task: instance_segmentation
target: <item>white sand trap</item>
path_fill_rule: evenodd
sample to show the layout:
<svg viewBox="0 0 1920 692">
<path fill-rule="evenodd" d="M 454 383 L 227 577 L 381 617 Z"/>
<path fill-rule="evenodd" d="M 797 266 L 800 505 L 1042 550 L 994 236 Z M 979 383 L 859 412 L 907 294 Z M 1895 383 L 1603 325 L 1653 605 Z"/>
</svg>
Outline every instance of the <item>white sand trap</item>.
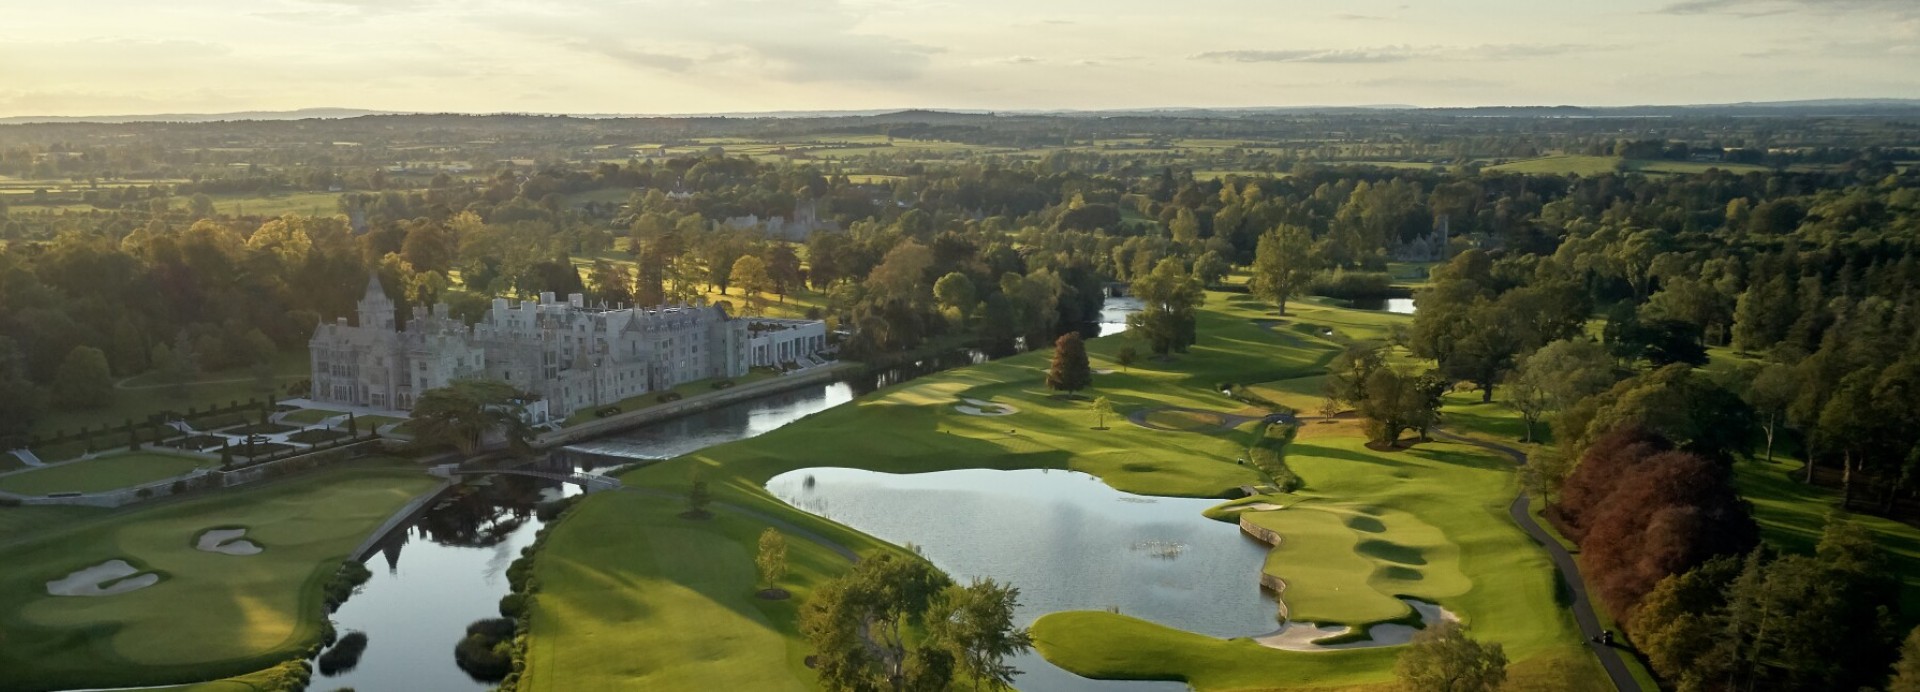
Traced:
<svg viewBox="0 0 1920 692">
<path fill-rule="evenodd" d="M 249 540 L 241 538 L 248 530 L 240 527 L 240 529 L 219 529 L 209 530 L 201 534 L 196 543 L 196 548 L 202 551 L 241 556 L 257 555 L 264 550 L 261 546 Z"/>
<path fill-rule="evenodd" d="M 138 569 L 123 560 L 115 559 L 73 572 L 63 578 L 45 583 L 48 593 L 57 596 L 106 596 L 122 594 L 151 586 L 160 581 L 160 575 L 152 572 L 140 574 Z M 102 587 L 107 581 L 113 584 Z"/>
<path fill-rule="evenodd" d="M 1106 375 L 1113 374 L 1115 371 L 1109 368 L 1101 368 L 1097 369 L 1093 369 L 1092 372 L 1095 374 Z"/>
<path fill-rule="evenodd" d="M 1351 629 L 1345 626 L 1322 628 L 1312 623 L 1288 622 L 1279 631 L 1252 639 L 1258 643 L 1271 648 L 1307 652 L 1379 647 L 1406 644 L 1419 629 L 1408 625 L 1396 623 L 1380 623 L 1368 628 L 1367 639 L 1340 643 L 1320 644 L 1314 642 L 1330 637 L 1347 634 Z M 1424 624 L 1432 624 L 1438 621 L 1459 622 L 1458 616 L 1437 605 L 1414 599 L 1400 599 L 1414 608 Z"/>
<path fill-rule="evenodd" d="M 1008 405 L 970 398 L 961 398 L 965 405 L 956 405 L 955 409 L 966 415 L 993 417 L 1011 415 L 1018 412 L 1017 408 Z"/>
<path fill-rule="evenodd" d="M 1284 507 L 1273 503 L 1263 502 L 1254 502 L 1227 508 L 1227 511 L 1273 511 L 1285 509 Z"/>
</svg>

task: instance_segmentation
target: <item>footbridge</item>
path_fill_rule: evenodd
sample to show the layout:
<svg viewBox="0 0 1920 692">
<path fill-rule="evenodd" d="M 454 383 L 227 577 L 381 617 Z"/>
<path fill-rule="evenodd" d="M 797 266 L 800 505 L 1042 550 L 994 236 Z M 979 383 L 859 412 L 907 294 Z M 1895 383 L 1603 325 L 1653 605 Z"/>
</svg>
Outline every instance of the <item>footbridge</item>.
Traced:
<svg viewBox="0 0 1920 692">
<path fill-rule="evenodd" d="M 456 465 L 449 464 L 433 467 L 430 473 L 446 478 L 498 474 L 534 477 L 578 485 L 587 493 L 618 489 L 623 486 L 618 479 L 607 476 L 573 472 L 552 471 L 527 468 L 466 468 Z"/>
</svg>

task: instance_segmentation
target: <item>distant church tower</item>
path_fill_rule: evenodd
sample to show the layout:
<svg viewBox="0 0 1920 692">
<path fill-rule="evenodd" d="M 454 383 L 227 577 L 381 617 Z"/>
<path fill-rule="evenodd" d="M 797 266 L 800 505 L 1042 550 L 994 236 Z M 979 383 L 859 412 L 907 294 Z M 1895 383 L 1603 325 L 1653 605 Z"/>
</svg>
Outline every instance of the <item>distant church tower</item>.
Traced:
<svg viewBox="0 0 1920 692">
<path fill-rule="evenodd" d="M 395 305 L 386 295 L 376 273 L 371 275 L 364 295 L 357 306 L 358 327 L 376 327 L 385 331 L 395 331 Z"/>
</svg>

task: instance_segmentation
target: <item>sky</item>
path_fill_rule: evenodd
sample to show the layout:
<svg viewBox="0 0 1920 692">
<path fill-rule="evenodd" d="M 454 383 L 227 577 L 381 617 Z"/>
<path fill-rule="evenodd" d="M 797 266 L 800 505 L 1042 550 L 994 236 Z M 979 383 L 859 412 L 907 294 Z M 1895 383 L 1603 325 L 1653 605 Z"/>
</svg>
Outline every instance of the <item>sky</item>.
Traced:
<svg viewBox="0 0 1920 692">
<path fill-rule="evenodd" d="M 1920 98 L 1920 0 L 1320 0 L 250 0 L 21 0 L 0 13 L 0 116 L 201 113 L 331 107 L 408 111 L 654 114 L 917 108 L 1013 110 L 1340 105 L 1640 105 L 1840 98 Z"/>
</svg>

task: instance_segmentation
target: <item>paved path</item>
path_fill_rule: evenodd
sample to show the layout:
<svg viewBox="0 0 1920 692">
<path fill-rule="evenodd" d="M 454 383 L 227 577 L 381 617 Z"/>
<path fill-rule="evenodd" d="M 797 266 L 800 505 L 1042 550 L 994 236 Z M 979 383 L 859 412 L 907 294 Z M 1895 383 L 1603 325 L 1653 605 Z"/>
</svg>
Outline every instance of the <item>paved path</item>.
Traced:
<svg viewBox="0 0 1920 692">
<path fill-rule="evenodd" d="M 1523 489 L 1509 507 L 1509 515 L 1530 536 L 1545 548 L 1570 589 L 1573 599 L 1570 606 L 1583 635 L 1617 689 L 1626 692 L 1641 692 L 1641 687 L 1618 650 L 1611 646 L 1594 643 L 1591 638 L 1604 630 L 1590 603 L 1587 589 L 1576 562 L 1563 545 L 1535 520 L 1530 510 L 1530 497 Z M 1436 437 L 1498 451 L 1510 457 L 1519 465 L 1527 464 L 1527 453 L 1517 448 L 1501 444 L 1468 438 L 1443 431 L 1434 431 Z"/>
<path fill-rule="evenodd" d="M 1272 423 L 1298 423 L 1301 419 L 1287 413 L 1275 413 L 1262 416 L 1251 416 L 1235 413 L 1184 407 L 1149 407 L 1134 410 L 1126 415 L 1126 419 L 1137 426 L 1153 430 L 1179 432 L 1192 432 L 1186 429 L 1156 424 L 1147 419 L 1151 414 L 1159 412 L 1186 412 L 1214 416 L 1219 419 L 1218 428 L 1230 430 L 1249 422 L 1262 420 Z"/>
</svg>

